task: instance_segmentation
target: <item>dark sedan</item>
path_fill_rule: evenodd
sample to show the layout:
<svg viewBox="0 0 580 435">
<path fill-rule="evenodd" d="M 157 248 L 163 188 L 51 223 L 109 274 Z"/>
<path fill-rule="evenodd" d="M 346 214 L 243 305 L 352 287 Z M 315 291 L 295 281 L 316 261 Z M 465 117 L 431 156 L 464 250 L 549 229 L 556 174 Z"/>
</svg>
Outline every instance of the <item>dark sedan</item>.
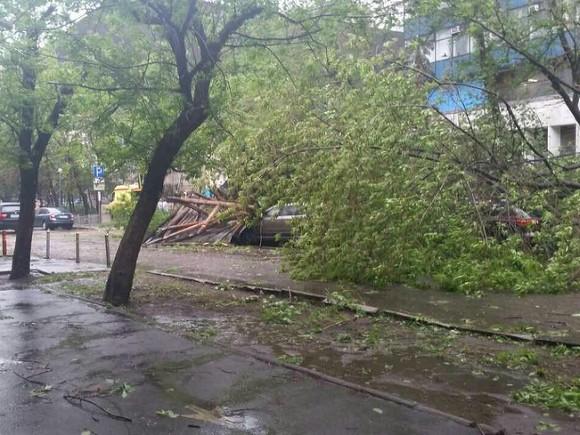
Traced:
<svg viewBox="0 0 580 435">
<path fill-rule="evenodd" d="M 41 227 L 44 229 L 53 229 L 59 227 L 66 229 L 72 229 L 74 224 L 74 215 L 62 209 L 54 208 L 41 208 L 37 210 L 35 217 L 34 226 Z"/>
<path fill-rule="evenodd" d="M 0 230 L 10 229 L 15 230 L 17 226 L 19 220 L 20 214 L 20 203 L 15 203 L 5 202 L 0 204 Z"/>
<path fill-rule="evenodd" d="M 259 224 L 256 228 L 247 228 L 232 242 L 240 244 L 277 244 L 283 243 L 293 238 L 292 221 L 304 217 L 303 213 L 296 205 L 288 204 L 281 207 L 277 206 L 273 206 L 266 210 Z"/>
</svg>

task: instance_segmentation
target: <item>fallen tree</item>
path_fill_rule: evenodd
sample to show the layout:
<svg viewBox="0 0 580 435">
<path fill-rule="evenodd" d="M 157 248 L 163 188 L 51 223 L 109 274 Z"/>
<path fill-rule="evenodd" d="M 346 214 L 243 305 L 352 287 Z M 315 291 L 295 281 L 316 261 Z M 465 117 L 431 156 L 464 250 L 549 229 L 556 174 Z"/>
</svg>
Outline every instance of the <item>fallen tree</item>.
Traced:
<svg viewBox="0 0 580 435">
<path fill-rule="evenodd" d="M 238 202 L 206 198 L 194 193 L 195 198 L 168 197 L 167 201 L 178 205 L 168 219 L 159 226 L 156 231 L 143 242 L 145 246 L 180 242 L 229 243 L 243 231 L 245 227 L 244 222 L 251 212 L 243 208 Z"/>
</svg>

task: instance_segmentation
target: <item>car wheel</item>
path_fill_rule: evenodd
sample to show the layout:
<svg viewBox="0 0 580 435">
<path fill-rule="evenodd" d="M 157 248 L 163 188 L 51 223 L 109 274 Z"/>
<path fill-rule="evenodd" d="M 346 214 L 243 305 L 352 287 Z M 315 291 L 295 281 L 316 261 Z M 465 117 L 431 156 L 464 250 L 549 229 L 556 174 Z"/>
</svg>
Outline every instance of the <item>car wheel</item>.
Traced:
<svg viewBox="0 0 580 435">
<path fill-rule="evenodd" d="M 67 224 L 62 227 L 67 230 L 71 230 L 73 228 L 73 224 Z"/>
<path fill-rule="evenodd" d="M 235 243 L 242 245 L 253 245 L 258 243 L 258 237 L 257 232 L 255 229 L 251 228 L 245 228 L 239 235 L 234 243 Z"/>
</svg>

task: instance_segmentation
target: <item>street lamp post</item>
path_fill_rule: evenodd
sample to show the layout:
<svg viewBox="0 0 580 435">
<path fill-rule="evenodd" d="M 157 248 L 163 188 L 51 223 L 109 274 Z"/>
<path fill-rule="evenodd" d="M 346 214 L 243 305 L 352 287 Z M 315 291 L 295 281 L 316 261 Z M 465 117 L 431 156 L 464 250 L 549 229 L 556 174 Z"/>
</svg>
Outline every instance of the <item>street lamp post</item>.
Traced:
<svg viewBox="0 0 580 435">
<path fill-rule="evenodd" d="M 57 207 L 59 207 L 61 206 L 62 196 L 62 174 L 63 170 L 62 168 L 58 168 L 57 170 L 59 177 L 59 187 L 58 192 Z"/>
</svg>

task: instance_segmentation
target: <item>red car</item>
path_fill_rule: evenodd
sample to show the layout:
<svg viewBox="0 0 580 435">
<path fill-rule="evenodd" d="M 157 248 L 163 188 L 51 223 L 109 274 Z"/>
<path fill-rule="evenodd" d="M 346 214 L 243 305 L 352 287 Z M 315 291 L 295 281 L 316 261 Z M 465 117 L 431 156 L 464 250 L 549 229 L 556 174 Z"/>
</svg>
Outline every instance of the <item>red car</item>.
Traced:
<svg viewBox="0 0 580 435">
<path fill-rule="evenodd" d="M 538 231 L 541 222 L 539 218 L 533 216 L 521 209 L 512 205 L 501 203 L 493 206 L 487 218 L 488 223 L 487 228 L 488 233 L 493 235 L 499 239 L 505 239 L 509 233 L 518 233 L 526 240 L 531 240 L 534 235 L 534 231 Z"/>
</svg>

